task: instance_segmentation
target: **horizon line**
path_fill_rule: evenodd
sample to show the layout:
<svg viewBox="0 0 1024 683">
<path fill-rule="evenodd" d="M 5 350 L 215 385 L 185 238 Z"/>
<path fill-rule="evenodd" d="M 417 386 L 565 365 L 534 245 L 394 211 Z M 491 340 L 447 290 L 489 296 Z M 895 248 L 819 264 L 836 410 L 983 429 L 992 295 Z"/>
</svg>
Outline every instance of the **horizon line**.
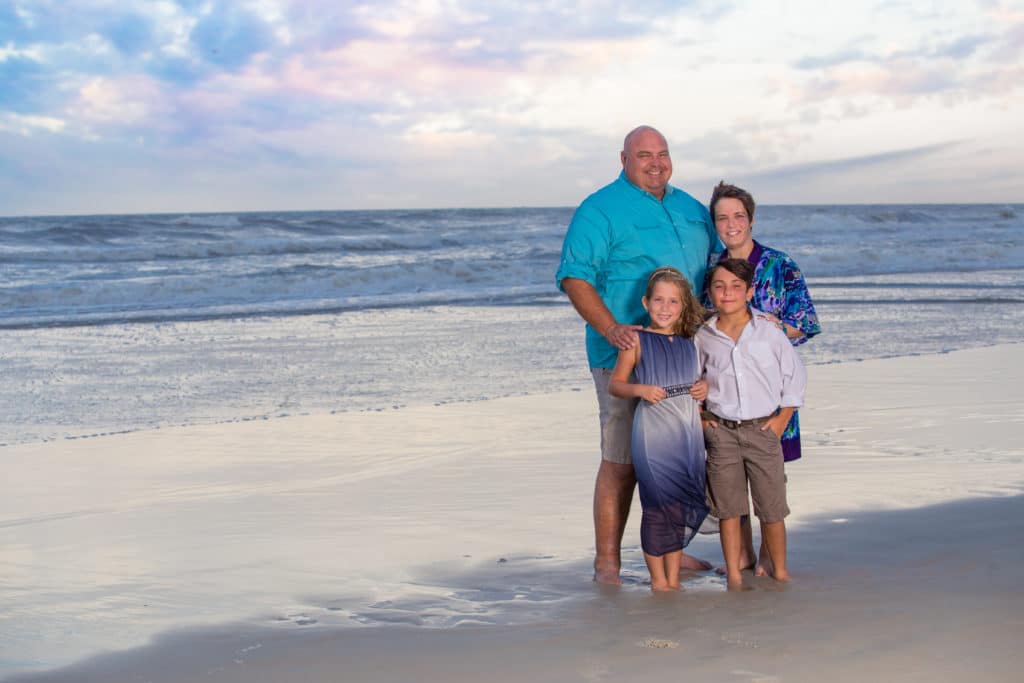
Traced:
<svg viewBox="0 0 1024 683">
<path fill-rule="evenodd" d="M 145 211 L 61 213 L 48 214 L 44 213 L 32 213 L 5 215 L 0 214 L 0 220 L 31 218 L 82 218 L 104 216 L 167 216 L 280 213 L 367 213 L 376 212 L 463 211 L 552 210 L 576 210 L 577 205 L 519 205 L 497 206 L 448 206 L 426 207 L 380 208 L 282 209 L 251 209 L 189 210 L 169 211 L 165 210 Z M 1024 206 L 1024 200 L 1018 201 L 955 202 L 803 202 L 758 203 L 758 208 L 773 207 L 855 207 L 880 206 L 902 207 L 911 206 L 931 206 L 938 207 L 961 206 Z"/>
</svg>

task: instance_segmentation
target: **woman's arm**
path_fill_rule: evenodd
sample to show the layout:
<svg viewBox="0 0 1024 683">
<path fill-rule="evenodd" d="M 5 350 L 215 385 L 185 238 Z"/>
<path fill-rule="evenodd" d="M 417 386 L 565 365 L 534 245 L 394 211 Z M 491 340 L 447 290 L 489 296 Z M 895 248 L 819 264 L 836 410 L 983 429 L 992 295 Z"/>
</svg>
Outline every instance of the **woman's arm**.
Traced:
<svg viewBox="0 0 1024 683">
<path fill-rule="evenodd" d="M 780 327 L 792 344 L 799 345 L 820 332 L 820 328 L 815 308 L 802 273 L 796 263 L 784 252 L 765 247 L 755 283 L 755 306 L 765 313 L 765 317 Z"/>
<path fill-rule="evenodd" d="M 804 332 L 788 323 L 781 320 L 773 314 L 768 312 L 762 312 L 760 316 L 776 325 L 786 334 L 787 338 L 792 339 L 801 338 L 805 336 Z"/>
<path fill-rule="evenodd" d="M 795 262 L 787 255 L 782 264 L 785 297 L 779 316 L 783 323 L 783 329 L 788 338 L 806 340 L 820 332 L 820 327 L 812 299 L 801 271 Z"/>
</svg>

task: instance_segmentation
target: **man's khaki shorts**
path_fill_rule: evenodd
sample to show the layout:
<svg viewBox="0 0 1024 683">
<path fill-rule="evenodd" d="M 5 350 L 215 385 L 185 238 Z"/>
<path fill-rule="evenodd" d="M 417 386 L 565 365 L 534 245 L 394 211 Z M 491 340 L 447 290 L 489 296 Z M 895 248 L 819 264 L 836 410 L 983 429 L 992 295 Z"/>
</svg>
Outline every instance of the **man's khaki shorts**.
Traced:
<svg viewBox="0 0 1024 683">
<path fill-rule="evenodd" d="M 730 519 L 749 514 L 747 490 L 748 481 L 755 514 L 763 523 L 781 522 L 790 512 L 787 504 L 784 465 L 780 440 L 772 430 L 761 430 L 764 420 L 745 421 L 735 428 L 720 423 L 703 428 L 707 455 L 707 483 L 711 514 L 720 519 Z"/>
<path fill-rule="evenodd" d="M 598 400 L 601 431 L 601 449 L 602 459 L 613 463 L 631 465 L 631 440 L 634 414 L 638 399 L 622 399 L 608 394 L 608 387 L 612 373 L 610 368 L 591 368 Z"/>
</svg>

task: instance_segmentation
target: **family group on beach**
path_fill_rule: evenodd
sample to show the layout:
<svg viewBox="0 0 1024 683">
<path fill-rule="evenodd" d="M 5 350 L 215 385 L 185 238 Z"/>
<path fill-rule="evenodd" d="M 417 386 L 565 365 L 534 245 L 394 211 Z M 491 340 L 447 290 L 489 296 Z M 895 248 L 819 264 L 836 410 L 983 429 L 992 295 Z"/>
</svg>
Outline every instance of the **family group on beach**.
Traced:
<svg viewBox="0 0 1024 683">
<path fill-rule="evenodd" d="M 709 570 L 711 565 L 683 552 L 697 532 L 719 529 L 728 588 L 742 588 L 744 570 L 787 582 L 785 517 L 789 514 L 784 463 L 801 457 L 797 408 L 802 405 L 807 374 L 794 348 L 821 330 L 800 268 L 784 253 L 752 239 L 755 203 L 751 193 L 722 181 L 714 188 L 708 207 L 669 183 L 673 168 L 666 138 L 651 126 L 640 126 L 626 135 L 621 153 L 622 172 L 616 180 L 587 197 L 574 213 L 566 234 L 556 280 L 586 324 L 586 346 L 599 404 L 602 458 L 594 490 L 595 581 L 620 584 L 621 543 L 635 487 L 639 485 L 642 508 L 641 544 L 654 591 L 679 590 L 681 570 Z M 747 488 L 761 529 L 761 548 L 754 554 Z"/>
</svg>

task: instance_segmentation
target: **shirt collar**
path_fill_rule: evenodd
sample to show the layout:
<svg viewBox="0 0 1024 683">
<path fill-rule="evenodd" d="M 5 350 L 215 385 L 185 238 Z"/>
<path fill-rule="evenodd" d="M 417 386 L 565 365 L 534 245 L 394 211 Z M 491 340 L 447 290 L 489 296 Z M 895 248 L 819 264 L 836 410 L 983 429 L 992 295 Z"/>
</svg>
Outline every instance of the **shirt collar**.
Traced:
<svg viewBox="0 0 1024 683">
<path fill-rule="evenodd" d="M 753 240 L 753 248 L 747 259 L 750 264 L 756 267 L 760 261 L 765 248 L 755 240 Z"/>
<path fill-rule="evenodd" d="M 749 302 L 746 307 L 751 314 L 751 322 L 756 327 L 765 324 L 772 324 L 763 317 L 763 312 L 753 306 Z M 705 325 L 717 332 L 719 331 L 717 325 L 719 318 L 718 314 L 715 313 L 705 321 Z"/>
<path fill-rule="evenodd" d="M 755 240 L 753 240 L 753 247 L 751 252 L 748 256 L 746 261 L 756 268 L 759 263 L 765 248 Z M 729 258 L 728 253 L 728 249 L 723 249 L 719 256 L 718 261 L 719 263 Z"/>
</svg>

